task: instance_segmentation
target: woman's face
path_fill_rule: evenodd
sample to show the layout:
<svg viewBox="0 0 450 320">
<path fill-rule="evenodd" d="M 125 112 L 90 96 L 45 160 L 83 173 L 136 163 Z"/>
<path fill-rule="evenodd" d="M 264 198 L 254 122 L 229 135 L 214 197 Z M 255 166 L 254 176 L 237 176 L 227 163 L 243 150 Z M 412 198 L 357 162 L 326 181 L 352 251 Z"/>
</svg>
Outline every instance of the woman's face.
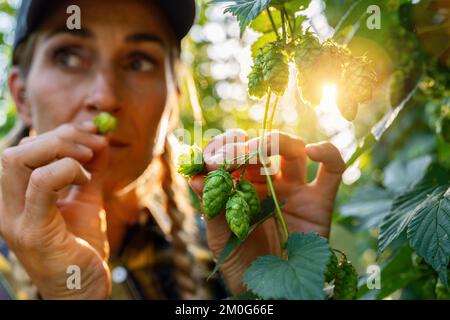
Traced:
<svg viewBox="0 0 450 320">
<path fill-rule="evenodd" d="M 31 114 L 32 127 L 39 134 L 55 128 L 64 123 L 76 123 L 91 119 L 100 112 L 105 111 L 114 115 L 118 120 L 118 128 L 111 133 L 109 178 L 108 185 L 116 190 L 125 186 L 141 175 L 151 161 L 153 147 L 159 123 L 165 112 L 168 93 L 165 64 L 169 58 L 170 32 L 161 12 L 148 1 L 130 0 L 95 1 L 89 0 L 75 1 L 81 9 L 81 30 L 69 31 L 65 25 L 69 16 L 66 12 L 67 7 L 75 2 L 60 3 L 42 25 L 43 34 L 39 37 L 29 73 L 26 79 L 25 95 Z"/>
</svg>

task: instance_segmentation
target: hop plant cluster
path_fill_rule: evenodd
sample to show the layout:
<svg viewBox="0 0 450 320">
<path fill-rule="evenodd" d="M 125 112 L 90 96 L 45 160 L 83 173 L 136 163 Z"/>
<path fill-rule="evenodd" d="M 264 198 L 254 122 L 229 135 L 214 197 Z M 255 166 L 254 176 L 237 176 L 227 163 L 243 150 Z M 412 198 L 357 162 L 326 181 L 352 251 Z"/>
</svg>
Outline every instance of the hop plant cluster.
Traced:
<svg viewBox="0 0 450 320">
<path fill-rule="evenodd" d="M 203 211 L 207 219 L 212 219 L 219 215 L 225 207 L 225 217 L 231 231 L 235 234 L 238 239 L 242 240 L 246 238 L 248 234 L 252 220 L 257 216 L 261 209 L 259 196 L 251 183 L 244 179 L 236 180 L 229 172 L 224 169 L 218 169 L 208 173 L 204 184 L 202 200 Z"/>
<path fill-rule="evenodd" d="M 364 56 L 356 57 L 346 48 L 331 40 L 327 40 L 322 43 L 312 33 L 308 32 L 296 42 L 294 57 L 298 73 L 298 85 L 304 100 L 308 101 L 313 105 L 319 105 L 322 94 L 322 88 L 319 84 L 323 83 L 323 79 L 327 79 L 327 82 L 337 84 L 337 102 L 340 112 L 347 120 L 351 121 L 355 119 L 357 113 L 358 105 L 372 99 L 372 90 L 376 80 L 375 72 L 372 68 L 369 60 Z"/>
<path fill-rule="evenodd" d="M 231 231 L 241 240 L 246 238 L 249 232 L 251 223 L 261 210 L 260 200 L 257 192 L 250 181 L 243 179 L 237 179 L 229 172 L 223 168 L 209 172 L 205 178 L 202 196 L 202 201 L 203 213 L 207 219 L 212 219 L 216 217 L 225 209 L 225 217 Z M 197 146 L 193 146 L 180 156 L 178 160 L 179 166 L 177 171 L 186 177 L 190 177 L 205 172 L 205 165 L 201 149 Z"/>
<path fill-rule="evenodd" d="M 333 299 L 336 300 L 352 300 L 356 298 L 357 289 L 358 275 L 354 267 L 350 261 L 348 261 L 346 256 L 343 253 L 338 260 L 334 252 L 332 252 L 330 258 L 325 275 L 325 281 L 329 283 L 334 282 Z"/>
<path fill-rule="evenodd" d="M 289 76 L 288 56 L 284 49 L 284 45 L 280 41 L 276 41 L 269 44 L 257 55 L 251 72 L 248 76 L 249 81 L 248 86 L 249 94 L 254 97 L 261 98 L 265 96 L 269 90 L 279 96 L 283 95 L 287 87 Z"/>
<path fill-rule="evenodd" d="M 364 56 L 356 57 L 346 48 L 331 40 L 327 40 L 321 43 L 310 31 L 301 37 L 286 45 L 279 41 L 272 42 L 262 49 L 255 59 L 251 72 L 248 77 L 248 87 L 249 95 L 259 99 L 264 97 L 269 91 L 279 96 L 283 95 L 287 87 L 289 78 L 289 62 L 294 61 L 297 69 L 297 83 L 303 99 L 313 105 L 319 105 L 322 95 L 322 86 L 325 81 L 337 84 L 339 94 L 337 102 L 342 115 L 351 122 L 356 117 L 358 105 L 372 99 L 372 90 L 377 78 L 369 60 Z"/>
</svg>

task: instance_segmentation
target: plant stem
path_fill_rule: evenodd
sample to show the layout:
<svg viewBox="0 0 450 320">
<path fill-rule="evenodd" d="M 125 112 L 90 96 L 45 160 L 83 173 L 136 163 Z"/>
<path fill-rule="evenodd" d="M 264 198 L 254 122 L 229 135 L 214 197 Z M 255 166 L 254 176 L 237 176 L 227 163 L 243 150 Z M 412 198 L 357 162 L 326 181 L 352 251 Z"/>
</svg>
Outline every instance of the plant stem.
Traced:
<svg viewBox="0 0 450 320">
<path fill-rule="evenodd" d="M 283 11 L 286 17 L 287 23 L 288 21 L 288 26 L 290 30 L 291 34 L 291 38 L 293 39 L 295 35 L 294 32 L 295 34 L 295 16 L 294 19 L 294 24 L 292 27 L 289 16 L 283 4 Z"/>
<path fill-rule="evenodd" d="M 268 128 L 269 133 L 272 129 L 273 122 L 274 118 L 277 108 L 279 100 L 279 96 L 277 96 L 274 104 L 273 107 L 272 113 L 269 121 Z"/>
<path fill-rule="evenodd" d="M 267 183 L 274 202 L 275 204 L 277 214 L 282 226 L 286 239 L 288 238 L 289 234 L 288 228 L 279 204 L 274 187 L 273 186 L 272 180 L 270 176 L 270 173 L 264 161 L 262 163 L 264 168 L 267 179 Z M 261 154 L 261 158 L 263 156 L 262 152 Z"/>
<path fill-rule="evenodd" d="M 263 129 L 262 136 L 259 149 L 259 156 L 261 160 L 264 170 L 266 177 L 269 190 L 274 202 L 276 209 L 277 214 L 285 235 L 286 239 L 288 238 L 289 232 L 283 215 L 279 204 L 269 171 L 266 164 L 264 159 L 263 148 L 265 144 L 265 136 L 267 127 L 267 123 L 268 113 L 270 106 L 271 91 L 269 90 L 267 97 L 267 100 L 265 108 L 263 124 Z M 284 249 L 280 247 L 281 251 Z M 272 125 L 270 123 L 270 128 Z M 280 243 L 281 245 L 281 240 Z"/>
<path fill-rule="evenodd" d="M 282 31 L 283 43 L 286 43 L 286 28 L 285 17 L 283 13 L 284 12 L 280 12 L 282 23 Z"/>
<path fill-rule="evenodd" d="M 272 27 L 276 35 L 277 39 L 279 39 L 279 34 L 274 21 L 271 13 L 269 9 L 270 8 L 266 8 L 266 10 L 267 12 L 272 25 Z"/>
</svg>

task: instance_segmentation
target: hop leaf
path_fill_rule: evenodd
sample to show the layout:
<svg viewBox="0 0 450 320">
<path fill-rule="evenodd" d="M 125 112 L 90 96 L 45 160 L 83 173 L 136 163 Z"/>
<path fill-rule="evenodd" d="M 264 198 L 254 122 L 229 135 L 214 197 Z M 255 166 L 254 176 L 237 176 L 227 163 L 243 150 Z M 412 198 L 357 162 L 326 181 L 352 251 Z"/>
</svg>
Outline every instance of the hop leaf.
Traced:
<svg viewBox="0 0 450 320">
<path fill-rule="evenodd" d="M 209 172 L 205 180 L 203 191 L 202 203 L 204 212 L 206 218 L 211 219 L 217 216 L 225 206 L 230 195 L 233 187 L 233 179 L 230 173 L 222 169 L 220 169 Z"/>
<path fill-rule="evenodd" d="M 334 292 L 333 297 L 334 300 L 351 300 L 356 298 L 358 275 L 355 269 L 351 263 L 343 254 L 339 259 L 339 263 L 336 271 Z"/>
<path fill-rule="evenodd" d="M 239 24 L 241 31 L 241 36 L 244 31 L 246 26 L 258 16 L 269 4 L 271 0 L 214 0 L 215 3 L 226 2 L 231 4 L 226 7 L 225 11 L 230 13 L 235 16 L 239 22 Z"/>
<path fill-rule="evenodd" d="M 179 173 L 187 177 L 191 177 L 196 174 L 201 173 L 204 169 L 204 161 L 202 151 L 197 145 L 192 145 L 194 146 L 189 147 L 187 151 L 182 154 L 178 159 L 178 173 Z"/>
<path fill-rule="evenodd" d="M 326 239 L 321 237 L 315 233 L 303 233 L 293 232 L 288 238 L 286 247 L 287 259 L 283 259 L 277 256 L 261 256 L 257 258 L 247 270 L 244 275 L 244 282 L 249 290 L 264 299 L 324 299 L 325 295 L 323 290 L 324 278 L 324 274 L 330 253 L 329 247 Z"/>
<path fill-rule="evenodd" d="M 252 183 L 247 180 L 241 179 L 237 187 L 237 190 L 239 190 L 242 196 L 247 203 L 249 207 L 249 217 L 251 222 L 253 218 L 257 216 L 257 215 L 261 210 L 261 206 L 259 196 L 257 192 L 253 186 Z"/>
<path fill-rule="evenodd" d="M 117 126 L 117 119 L 113 116 L 110 114 L 106 112 L 101 112 L 100 114 L 95 117 L 93 121 L 94 123 L 97 127 L 98 131 L 102 134 L 104 134 L 115 129 Z"/>
<path fill-rule="evenodd" d="M 327 265 L 327 269 L 325 273 L 325 280 L 326 282 L 330 282 L 335 278 L 338 266 L 338 261 L 336 256 L 333 251 L 334 250 L 330 250 L 331 252 L 330 258 L 328 263 Z"/>
<path fill-rule="evenodd" d="M 229 199 L 226 204 L 226 219 L 229 226 L 232 232 L 241 240 L 245 239 L 248 235 L 250 224 L 250 215 L 249 217 L 250 208 L 243 196 L 241 192 L 235 192 Z"/>
</svg>

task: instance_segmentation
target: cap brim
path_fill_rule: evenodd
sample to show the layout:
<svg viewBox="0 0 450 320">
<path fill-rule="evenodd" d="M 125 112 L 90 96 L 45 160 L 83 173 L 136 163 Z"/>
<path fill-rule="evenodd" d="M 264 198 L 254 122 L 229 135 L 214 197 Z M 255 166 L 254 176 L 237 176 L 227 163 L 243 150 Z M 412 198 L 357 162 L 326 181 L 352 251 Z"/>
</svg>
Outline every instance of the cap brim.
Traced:
<svg viewBox="0 0 450 320">
<path fill-rule="evenodd" d="M 195 0 L 155 0 L 156 3 L 161 9 L 168 20 L 170 25 L 173 26 L 176 38 L 180 41 L 186 36 L 195 20 L 196 9 Z M 37 28 L 43 17 L 48 11 L 49 6 L 56 0 L 23 0 L 21 6 L 18 11 L 17 18 L 16 31 L 14 39 L 14 49 L 24 40 L 28 37 L 31 32 Z"/>
</svg>

